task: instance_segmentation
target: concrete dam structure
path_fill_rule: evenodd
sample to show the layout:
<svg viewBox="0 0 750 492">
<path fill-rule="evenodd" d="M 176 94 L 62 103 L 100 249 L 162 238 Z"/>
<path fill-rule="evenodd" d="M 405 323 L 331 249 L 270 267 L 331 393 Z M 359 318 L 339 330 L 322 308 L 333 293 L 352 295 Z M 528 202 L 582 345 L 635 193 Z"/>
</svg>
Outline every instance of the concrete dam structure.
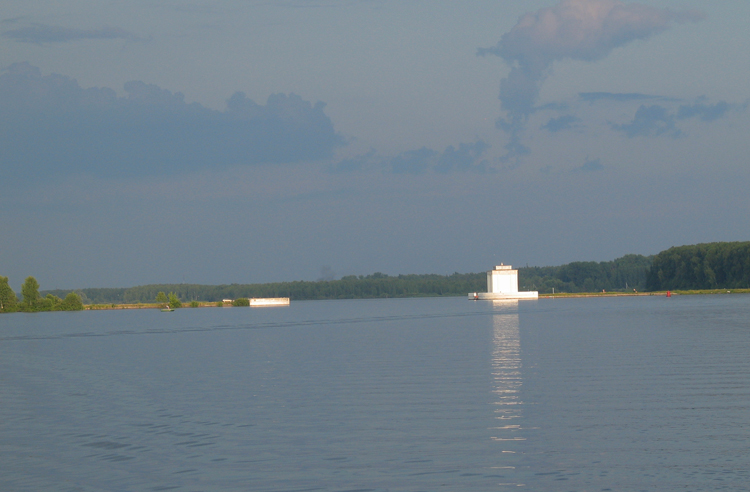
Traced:
<svg viewBox="0 0 750 492">
<path fill-rule="evenodd" d="M 487 273 L 487 293 L 468 293 L 469 300 L 494 300 L 517 299 L 538 299 L 538 291 L 518 292 L 518 270 L 513 270 L 511 265 L 506 265 L 502 264 L 497 266 L 492 270 Z"/>
</svg>

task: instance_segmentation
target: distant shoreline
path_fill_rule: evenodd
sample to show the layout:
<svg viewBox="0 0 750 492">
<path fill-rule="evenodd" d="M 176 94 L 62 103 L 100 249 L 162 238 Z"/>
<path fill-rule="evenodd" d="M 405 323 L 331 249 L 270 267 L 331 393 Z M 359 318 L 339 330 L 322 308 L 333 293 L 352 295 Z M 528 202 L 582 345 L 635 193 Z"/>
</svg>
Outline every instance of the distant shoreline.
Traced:
<svg viewBox="0 0 750 492">
<path fill-rule="evenodd" d="M 645 292 L 610 292 L 588 293 L 567 293 L 545 294 L 540 294 L 538 298 L 570 298 L 593 297 L 637 297 L 666 296 L 668 291 L 672 296 L 689 295 L 711 295 L 734 294 L 750 294 L 750 289 L 712 289 L 708 290 L 681 290 Z"/>
<path fill-rule="evenodd" d="M 93 311 L 102 310 L 116 310 L 149 309 L 161 309 L 165 308 L 165 303 L 112 303 L 110 304 L 88 304 L 84 305 L 84 310 L 89 310 Z M 225 303 L 206 301 L 196 301 L 197 305 L 193 306 L 189 305 L 191 301 L 185 301 L 182 306 L 175 309 L 186 309 L 205 308 L 216 307 L 221 308 L 238 307 L 229 303 Z M 247 306 L 238 306 L 242 308 Z"/>
<path fill-rule="evenodd" d="M 658 291 L 654 292 L 604 292 L 570 293 L 540 294 L 538 299 L 554 299 L 604 297 L 639 297 L 666 296 L 667 291 Z M 110 304 L 93 304 L 85 305 L 83 309 L 93 311 L 106 310 L 160 309 L 164 307 L 164 304 L 150 303 L 125 303 L 121 304 L 114 303 Z M 683 290 L 669 291 L 673 296 L 687 295 L 710 295 L 733 294 L 750 294 L 750 289 L 715 289 L 711 290 Z M 192 306 L 186 305 L 179 309 L 186 309 L 220 307 L 224 308 L 233 307 L 230 303 L 218 307 L 217 302 L 198 302 L 198 306 Z M 414 296 L 412 297 L 392 297 L 387 299 L 422 298 L 426 296 Z M 380 297 L 374 297 L 372 298 L 356 298 L 359 299 L 384 299 Z M 441 296 L 454 298 L 464 296 Z M 347 300 L 345 299 L 333 299 L 336 300 Z"/>
</svg>

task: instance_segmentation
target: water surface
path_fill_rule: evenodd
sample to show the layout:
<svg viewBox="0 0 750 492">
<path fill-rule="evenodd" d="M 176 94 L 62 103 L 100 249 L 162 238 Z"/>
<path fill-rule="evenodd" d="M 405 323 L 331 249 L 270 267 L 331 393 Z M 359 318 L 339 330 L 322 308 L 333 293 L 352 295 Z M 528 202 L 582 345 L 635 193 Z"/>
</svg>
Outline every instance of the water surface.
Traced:
<svg viewBox="0 0 750 492">
<path fill-rule="evenodd" d="M 154 310 L 0 315 L 0 490 L 352 491 L 573 490 L 742 490 L 750 477 L 750 363 L 750 296 L 723 296 L 563 299 L 499 303 L 467 301 L 463 298 L 294 302 L 287 308 L 181 309 L 169 314 Z"/>
</svg>

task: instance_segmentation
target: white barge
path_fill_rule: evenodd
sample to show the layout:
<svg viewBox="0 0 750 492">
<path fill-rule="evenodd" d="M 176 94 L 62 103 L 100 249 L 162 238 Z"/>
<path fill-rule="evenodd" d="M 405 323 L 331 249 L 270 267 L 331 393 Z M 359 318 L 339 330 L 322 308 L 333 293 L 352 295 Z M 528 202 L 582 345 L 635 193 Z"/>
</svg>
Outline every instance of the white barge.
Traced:
<svg viewBox="0 0 750 492">
<path fill-rule="evenodd" d="M 287 297 L 283 298 L 253 298 L 249 299 L 250 307 L 280 306 L 286 306 L 290 305 L 290 298 Z"/>
</svg>

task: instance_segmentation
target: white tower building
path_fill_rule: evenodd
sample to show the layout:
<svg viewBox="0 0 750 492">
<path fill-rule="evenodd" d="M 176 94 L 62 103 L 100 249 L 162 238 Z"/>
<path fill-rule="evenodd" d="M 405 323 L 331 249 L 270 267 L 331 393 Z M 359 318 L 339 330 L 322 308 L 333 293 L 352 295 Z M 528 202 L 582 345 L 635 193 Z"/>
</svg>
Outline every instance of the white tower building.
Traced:
<svg viewBox="0 0 750 492">
<path fill-rule="evenodd" d="M 513 270 L 512 266 L 502 264 L 497 266 L 492 270 L 487 272 L 487 293 L 469 293 L 469 299 L 476 300 L 518 299 L 538 299 L 538 292 L 518 292 L 518 270 Z"/>
</svg>

